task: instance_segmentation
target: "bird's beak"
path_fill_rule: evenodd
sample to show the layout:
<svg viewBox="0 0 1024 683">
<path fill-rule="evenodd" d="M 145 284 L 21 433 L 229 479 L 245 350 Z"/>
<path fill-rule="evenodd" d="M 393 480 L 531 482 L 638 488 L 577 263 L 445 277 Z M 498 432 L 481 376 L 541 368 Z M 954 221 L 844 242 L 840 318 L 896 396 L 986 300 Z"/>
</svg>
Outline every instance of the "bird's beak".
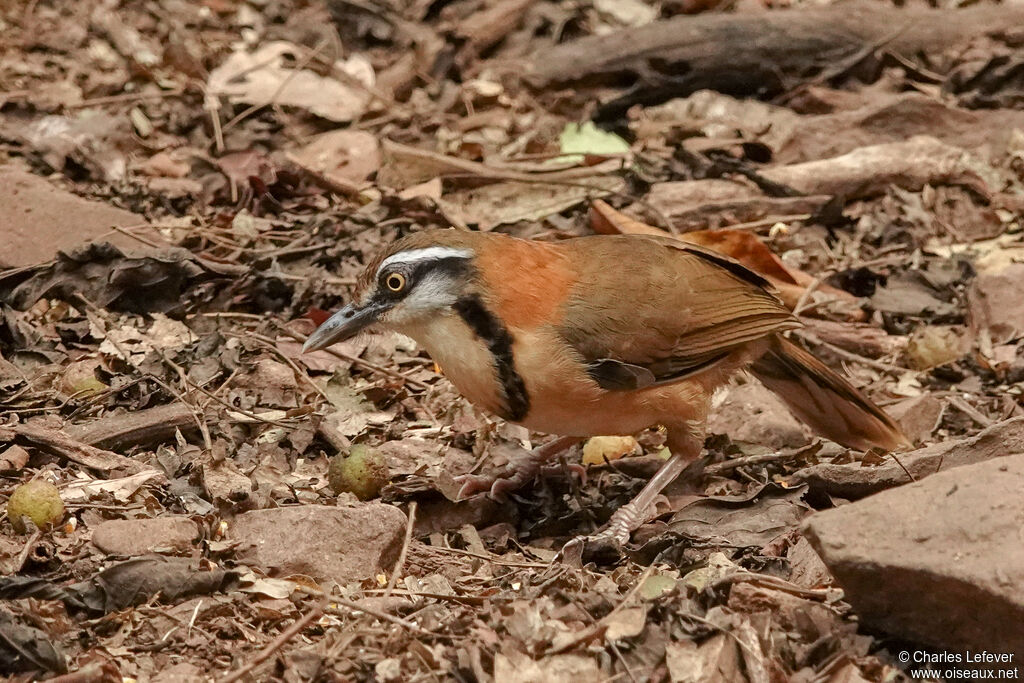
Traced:
<svg viewBox="0 0 1024 683">
<path fill-rule="evenodd" d="M 317 328 L 305 341 L 302 351 L 306 352 L 319 350 L 341 341 L 351 338 L 371 325 L 378 321 L 382 308 L 371 303 L 363 308 L 359 308 L 351 304 L 338 311 Z"/>
</svg>

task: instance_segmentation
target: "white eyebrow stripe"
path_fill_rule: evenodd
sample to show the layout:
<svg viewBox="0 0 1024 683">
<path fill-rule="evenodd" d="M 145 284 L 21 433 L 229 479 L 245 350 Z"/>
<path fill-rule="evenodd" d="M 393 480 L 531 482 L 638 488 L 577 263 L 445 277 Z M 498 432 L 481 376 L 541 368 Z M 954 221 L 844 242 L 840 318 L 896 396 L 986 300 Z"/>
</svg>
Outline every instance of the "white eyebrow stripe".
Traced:
<svg viewBox="0 0 1024 683">
<path fill-rule="evenodd" d="M 468 258 L 472 256 L 472 252 L 466 249 L 461 249 L 450 247 L 435 246 L 399 252 L 390 256 L 383 261 L 377 271 L 379 274 L 384 268 L 397 263 L 414 263 L 429 260 L 438 260 L 446 258 Z"/>
</svg>

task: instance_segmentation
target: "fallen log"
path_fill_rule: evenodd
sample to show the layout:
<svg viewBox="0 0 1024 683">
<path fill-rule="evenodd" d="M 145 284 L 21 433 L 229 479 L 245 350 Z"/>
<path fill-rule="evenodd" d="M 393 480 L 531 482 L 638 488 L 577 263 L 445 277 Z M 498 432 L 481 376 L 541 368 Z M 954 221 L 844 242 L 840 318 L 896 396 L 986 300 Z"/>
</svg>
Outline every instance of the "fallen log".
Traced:
<svg viewBox="0 0 1024 683">
<path fill-rule="evenodd" d="M 590 36 L 535 52 L 518 65 L 528 84 L 537 88 L 561 85 L 609 84 L 633 90 L 605 105 L 596 118 L 616 119 L 634 104 L 650 105 L 690 94 L 704 88 L 739 96 L 771 97 L 812 80 L 820 82 L 847 72 L 878 51 L 896 54 L 907 63 L 919 62 L 984 35 L 996 36 L 1024 23 L 1024 5 L 979 5 L 963 9 L 899 8 L 884 4 L 855 2 L 822 7 L 751 13 L 709 13 L 692 16 L 683 15 L 606 35 Z"/>
</svg>

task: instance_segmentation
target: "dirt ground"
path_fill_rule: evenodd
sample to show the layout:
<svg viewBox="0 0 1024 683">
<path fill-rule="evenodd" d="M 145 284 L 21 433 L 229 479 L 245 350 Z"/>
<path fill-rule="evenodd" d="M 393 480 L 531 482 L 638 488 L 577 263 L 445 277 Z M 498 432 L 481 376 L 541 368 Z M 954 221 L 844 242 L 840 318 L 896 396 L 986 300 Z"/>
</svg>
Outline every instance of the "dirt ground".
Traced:
<svg viewBox="0 0 1024 683">
<path fill-rule="evenodd" d="M 1024 36 L 1020 5 L 660 0 L 29 0 L 0 7 L 0 502 L 31 481 L 44 500 L 39 518 L 0 514 L 0 673 L 13 680 L 136 681 L 908 681 L 958 677 L 908 669 L 934 653 L 984 650 L 1024 657 L 1024 407 Z M 756 381 L 741 376 L 716 396 L 700 490 L 670 486 L 655 518 L 621 552 L 578 563 L 552 561 L 567 539 L 593 531 L 642 487 L 666 455 L 664 431 L 591 439 L 511 495 L 457 500 L 458 474 L 494 472 L 548 438 L 489 417 L 461 398 L 415 342 L 395 334 L 368 335 L 304 355 L 301 340 L 349 297 L 361 268 L 382 246 L 416 229 L 451 226 L 547 240 L 602 233 L 668 233 L 727 253 L 768 277 L 806 325 L 792 337 L 846 375 L 896 419 L 915 447 L 896 454 L 851 451 L 814 436 Z M 386 464 L 386 476 L 362 496 L 333 490 L 329 467 L 355 450 Z"/>
</svg>

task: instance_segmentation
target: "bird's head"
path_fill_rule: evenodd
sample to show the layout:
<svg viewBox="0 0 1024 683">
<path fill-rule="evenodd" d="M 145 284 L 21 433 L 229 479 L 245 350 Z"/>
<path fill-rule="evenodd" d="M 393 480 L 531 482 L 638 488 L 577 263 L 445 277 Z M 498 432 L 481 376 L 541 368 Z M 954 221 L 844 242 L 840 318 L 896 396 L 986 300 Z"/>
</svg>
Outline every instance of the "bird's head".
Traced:
<svg viewBox="0 0 1024 683">
<path fill-rule="evenodd" d="M 448 311 L 473 284 L 473 250 L 471 233 L 453 230 L 430 230 L 413 234 L 397 241 L 371 260 L 359 278 L 352 302 L 327 319 L 305 342 L 303 351 L 319 350 L 349 338 L 374 325 L 399 331 L 410 329 Z"/>
</svg>

